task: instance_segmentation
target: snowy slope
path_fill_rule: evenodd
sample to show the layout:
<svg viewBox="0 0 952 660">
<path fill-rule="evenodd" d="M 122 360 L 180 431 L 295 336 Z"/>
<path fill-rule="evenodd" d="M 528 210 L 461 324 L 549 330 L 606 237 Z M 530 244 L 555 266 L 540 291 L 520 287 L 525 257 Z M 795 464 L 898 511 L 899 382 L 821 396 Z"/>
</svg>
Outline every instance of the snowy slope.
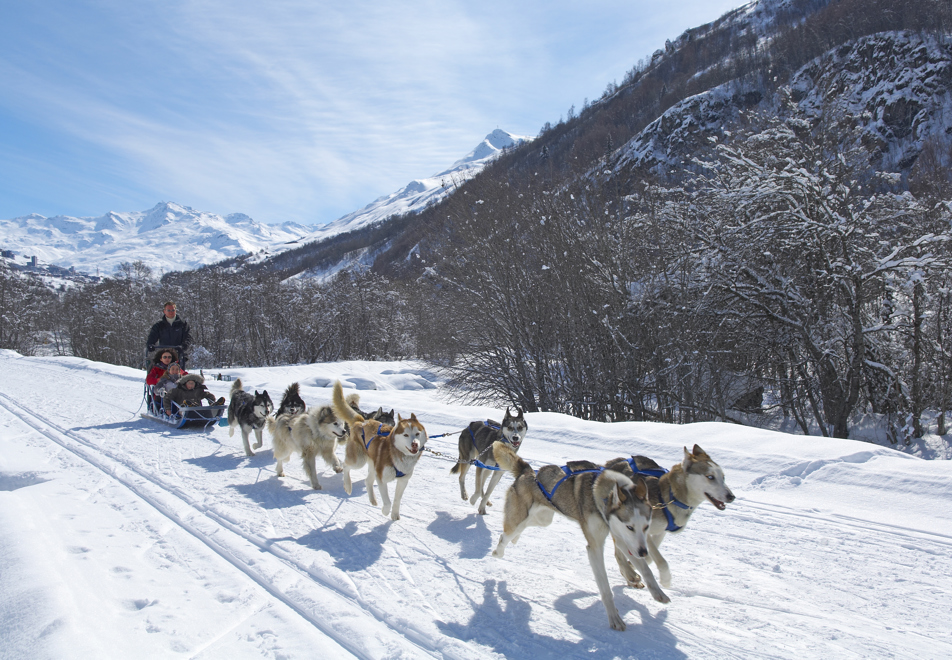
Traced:
<svg viewBox="0 0 952 660">
<path fill-rule="evenodd" d="M 641 590 L 627 589 L 608 557 L 610 585 L 628 630 L 609 630 L 577 525 L 558 517 L 548 529 L 530 528 L 501 561 L 489 555 L 501 529 L 502 492 L 512 481 L 506 476 L 487 516 L 460 499 L 456 477 L 450 473 L 456 438 L 432 438 L 422 459 L 407 489 L 399 521 L 393 522 L 368 503 L 362 480 L 347 497 L 340 476 L 318 462 L 323 491 L 311 490 L 297 459 L 278 480 L 269 445 L 249 459 L 226 430 L 176 431 L 138 417 L 143 372 L 74 358 L 35 358 L 4 351 L 0 353 L 0 546 L 0 658 L 465 658 L 867 658 L 946 658 L 952 656 L 952 511 L 952 462 L 924 460 L 855 441 L 793 436 L 723 424 L 673 426 L 645 423 L 601 424 L 548 413 L 527 415 L 530 431 L 521 453 L 533 465 L 643 453 L 668 466 L 681 459 L 683 446 L 698 443 L 721 464 L 738 499 L 722 513 L 704 504 L 684 531 L 662 547 L 672 567 L 671 604 L 661 606 Z M 496 409 L 456 406 L 442 395 L 437 378 L 420 363 L 352 362 L 227 371 L 251 389 L 267 388 L 274 396 L 295 380 L 310 405 L 327 400 L 336 377 L 359 390 L 364 405 L 416 412 L 432 435 L 460 430 L 467 422 L 501 414 Z M 225 395 L 230 383 L 211 381 L 212 392 Z"/>
<path fill-rule="evenodd" d="M 762 97 L 757 86 L 748 87 L 736 82 L 726 83 L 674 105 L 617 151 L 611 163 L 615 174 L 625 173 L 631 168 L 645 168 L 661 173 L 677 167 L 706 147 L 711 136 L 725 137 L 736 124 L 742 112 L 752 110 L 773 114 L 781 98 L 789 95 L 805 118 L 816 120 L 824 116 L 849 118 L 881 170 L 893 172 L 908 169 L 915 161 L 925 142 L 931 139 L 947 142 L 952 126 L 948 108 L 952 99 L 952 43 L 949 38 L 898 31 L 868 36 L 830 51 L 801 68 L 777 96 Z"/>
<path fill-rule="evenodd" d="M 258 223 L 244 214 L 231 214 L 226 217 L 163 201 L 148 211 L 123 213 L 110 212 L 100 217 L 78 218 L 64 216 L 46 217 L 36 214 L 0 221 L 0 246 L 17 254 L 19 264 L 27 257 L 36 256 L 39 263 L 59 266 L 93 274 L 111 275 L 120 263 L 142 260 L 158 274 L 174 270 L 190 270 L 228 258 L 265 249 L 276 249 L 299 238 L 308 231 L 305 227 L 291 223 L 268 225 Z"/>
<path fill-rule="evenodd" d="M 393 193 L 381 197 L 359 210 L 344 216 L 313 232 L 303 239 L 301 243 L 325 239 L 338 234 L 378 223 L 392 216 L 397 216 L 420 211 L 450 194 L 457 186 L 473 177 L 504 150 L 531 141 L 531 137 L 514 135 L 497 128 L 468 154 L 447 169 L 429 177 L 415 180 Z"/>
</svg>

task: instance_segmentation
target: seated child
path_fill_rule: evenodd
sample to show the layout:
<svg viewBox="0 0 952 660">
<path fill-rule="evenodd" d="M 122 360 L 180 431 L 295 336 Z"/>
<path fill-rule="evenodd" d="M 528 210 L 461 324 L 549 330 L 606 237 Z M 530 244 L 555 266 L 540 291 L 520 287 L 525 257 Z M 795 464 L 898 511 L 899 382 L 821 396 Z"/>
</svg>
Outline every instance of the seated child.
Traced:
<svg viewBox="0 0 952 660">
<path fill-rule="evenodd" d="M 163 398 L 163 404 L 166 415 L 171 415 L 173 402 L 178 407 L 187 407 L 200 406 L 203 399 L 208 401 L 210 405 L 223 405 L 225 400 L 222 396 L 217 401 L 204 385 L 204 379 L 201 375 L 192 373 L 182 376 L 179 380 L 175 388 L 171 389 Z"/>
<path fill-rule="evenodd" d="M 167 371 L 159 380 L 153 391 L 156 396 L 162 397 L 176 386 L 181 377 L 188 374 L 181 367 L 178 362 L 170 364 Z"/>
</svg>

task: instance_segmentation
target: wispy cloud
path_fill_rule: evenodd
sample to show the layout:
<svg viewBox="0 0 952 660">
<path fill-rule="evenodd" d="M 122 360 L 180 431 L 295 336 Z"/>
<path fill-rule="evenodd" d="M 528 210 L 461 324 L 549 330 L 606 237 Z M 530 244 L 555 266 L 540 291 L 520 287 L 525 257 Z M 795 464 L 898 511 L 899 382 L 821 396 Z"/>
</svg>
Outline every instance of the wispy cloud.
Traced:
<svg viewBox="0 0 952 660">
<path fill-rule="evenodd" d="M 17 143 L 14 156 L 0 159 L 0 169 L 19 167 L 20 191 L 1 189 L 0 213 L 4 218 L 40 209 L 21 207 L 47 197 L 47 208 L 76 213 L 68 194 L 80 179 L 89 181 L 88 203 L 95 204 L 93 190 L 103 190 L 103 200 L 140 201 L 141 211 L 162 198 L 221 213 L 241 211 L 265 221 L 329 222 L 416 178 L 432 174 L 459 159 L 495 127 L 533 135 L 545 121 L 556 121 L 569 105 L 591 99 L 664 40 L 703 20 L 710 20 L 740 2 L 697 0 L 680 2 L 580 3 L 358 2 L 341 3 L 289 0 L 269 3 L 215 0 L 154 3 L 67 0 L 22 5 L 0 27 L 0 113 L 31 127 L 33 155 Z M 672 16 L 700 7 L 702 19 L 672 24 Z M 79 144 L 96 156 L 83 164 Z M 66 171 L 71 185 L 57 186 Z M 66 151 L 56 146 L 66 141 L 74 146 Z M 10 137 L 0 135 L 1 149 Z"/>
</svg>

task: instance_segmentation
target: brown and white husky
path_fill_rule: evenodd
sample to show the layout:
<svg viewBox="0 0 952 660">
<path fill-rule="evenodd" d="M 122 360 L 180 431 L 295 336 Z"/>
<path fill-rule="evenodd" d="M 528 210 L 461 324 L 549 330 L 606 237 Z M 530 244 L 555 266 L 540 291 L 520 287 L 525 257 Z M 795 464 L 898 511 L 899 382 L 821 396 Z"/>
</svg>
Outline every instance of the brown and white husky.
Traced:
<svg viewBox="0 0 952 660">
<path fill-rule="evenodd" d="M 343 480 L 345 490 L 349 495 L 352 491 L 350 471 L 367 465 L 368 469 L 365 485 L 371 504 L 376 506 L 377 502 L 373 492 L 373 484 L 377 480 L 383 502 L 382 513 L 389 516 L 394 520 L 399 520 L 399 510 L 402 497 L 428 439 L 426 430 L 413 413 L 407 420 L 398 414 L 395 426 L 391 426 L 375 420 L 368 420 L 354 410 L 345 400 L 341 383 L 336 381 L 333 389 L 332 404 L 335 413 L 348 424 L 350 431 L 345 447 L 344 474 Z M 392 481 L 396 484 L 394 498 L 391 503 L 387 484 Z"/>
</svg>

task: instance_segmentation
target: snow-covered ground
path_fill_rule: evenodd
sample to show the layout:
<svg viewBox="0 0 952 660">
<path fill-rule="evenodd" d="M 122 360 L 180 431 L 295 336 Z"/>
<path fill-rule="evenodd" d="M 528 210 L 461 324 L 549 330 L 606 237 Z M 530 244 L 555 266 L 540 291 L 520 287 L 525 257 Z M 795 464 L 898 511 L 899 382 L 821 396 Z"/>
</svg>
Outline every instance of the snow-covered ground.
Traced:
<svg viewBox="0 0 952 660">
<path fill-rule="evenodd" d="M 488 515 L 482 517 L 460 497 L 450 458 L 426 452 L 407 489 L 399 521 L 393 522 L 369 504 L 361 481 L 347 497 L 340 476 L 318 462 L 323 491 L 312 491 L 296 458 L 277 479 L 268 438 L 258 455 L 248 458 L 226 428 L 176 431 L 138 416 L 143 372 L 74 358 L 29 358 L 5 350 L 0 357 L 0 658 L 534 658 L 935 658 L 952 658 L 952 461 L 927 461 L 861 442 L 789 435 L 722 424 L 671 426 L 642 423 L 601 424 L 548 413 L 527 415 L 531 430 L 520 453 L 535 466 L 581 458 L 597 461 L 640 452 L 668 467 L 681 459 L 683 445 L 700 444 L 724 469 L 737 498 L 723 513 L 704 503 L 682 534 L 669 537 L 662 548 L 672 567 L 671 604 L 661 606 L 643 590 L 626 589 L 611 557 L 606 558 L 615 601 L 629 628 L 624 633 L 610 630 L 576 523 L 558 517 L 549 528 L 530 528 L 502 560 L 489 556 L 501 529 L 501 499 L 512 478 L 504 477 Z M 286 385 L 297 380 L 309 405 L 328 400 L 334 378 L 359 389 L 363 408 L 382 406 L 418 415 L 432 436 L 502 412 L 457 405 L 443 397 L 436 376 L 420 363 L 349 362 L 223 372 L 278 398 Z M 456 434 L 430 440 L 429 449 L 455 457 Z M 210 381 L 213 393 L 226 396 L 230 383 Z"/>
</svg>

